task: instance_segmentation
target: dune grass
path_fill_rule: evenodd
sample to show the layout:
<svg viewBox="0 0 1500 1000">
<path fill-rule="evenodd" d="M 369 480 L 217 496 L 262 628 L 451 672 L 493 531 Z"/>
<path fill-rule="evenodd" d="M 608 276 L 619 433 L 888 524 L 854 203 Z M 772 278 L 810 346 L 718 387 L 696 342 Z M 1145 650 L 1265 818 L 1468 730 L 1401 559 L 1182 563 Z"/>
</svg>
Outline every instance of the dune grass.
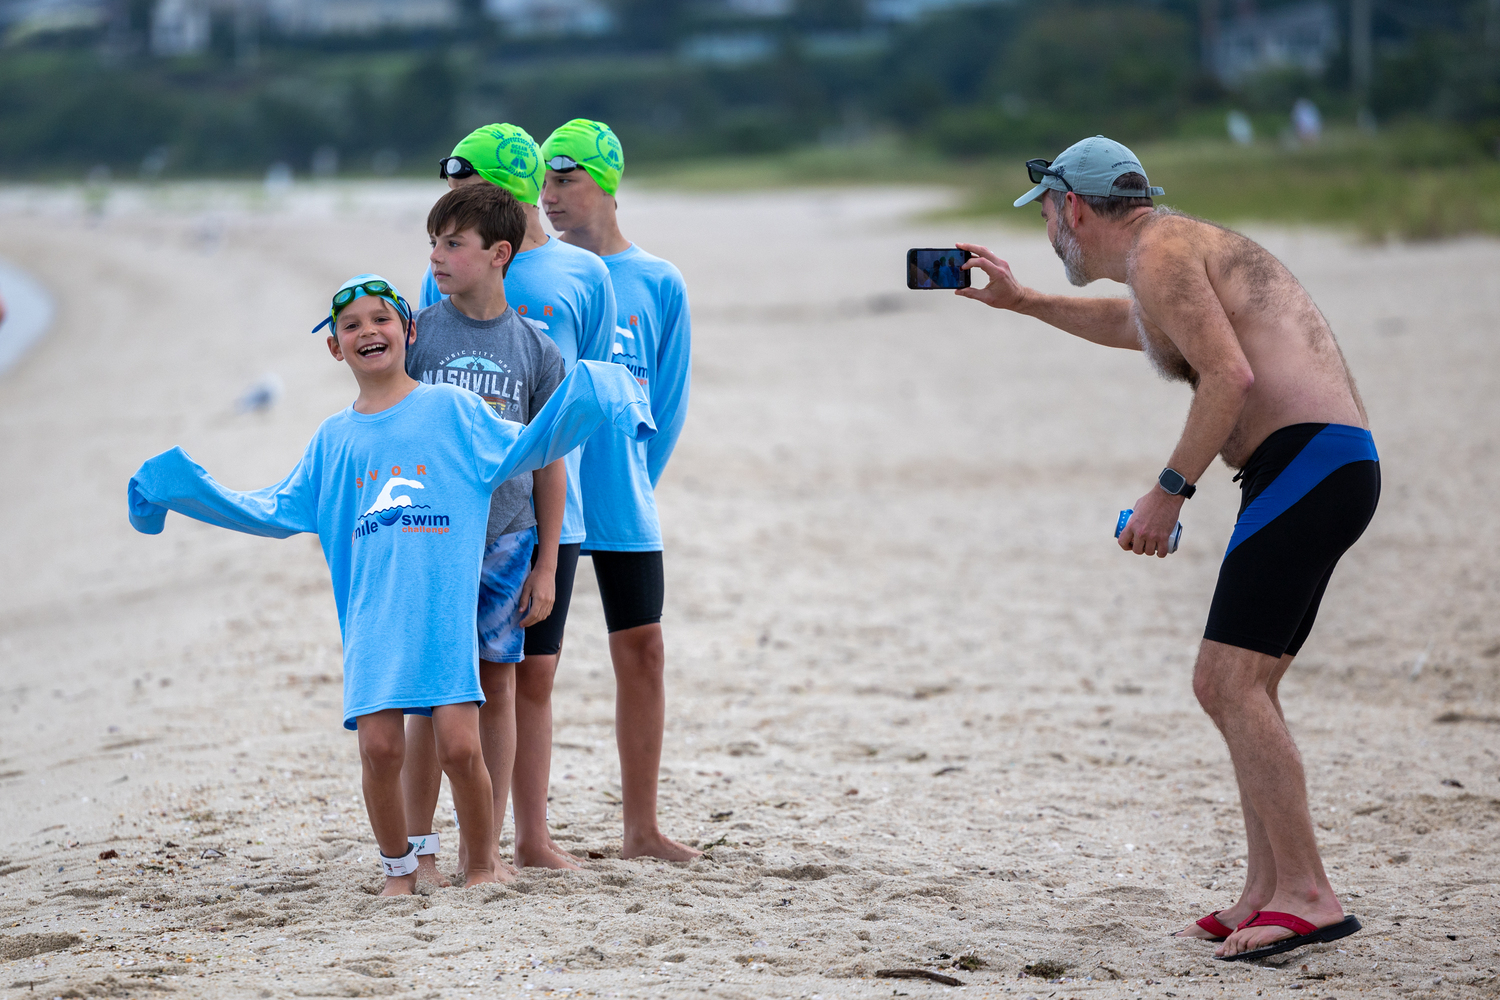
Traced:
<svg viewBox="0 0 1500 1000">
<path fill-rule="evenodd" d="M 1258 222 L 1339 227 L 1368 240 L 1429 240 L 1469 234 L 1500 235 L 1500 160 L 1462 133 L 1433 127 L 1409 126 L 1375 135 L 1333 130 L 1316 144 L 1299 145 L 1282 140 L 1263 140 L 1244 148 L 1219 140 L 1173 140 L 1139 145 L 1137 149 L 1153 180 L 1168 192 L 1160 202 L 1193 214 L 1231 224 Z M 994 216 L 1021 225 L 1040 225 L 1039 212 L 1013 209 L 1010 202 L 1028 187 L 1021 165 L 1026 154 L 971 160 L 949 160 L 887 137 L 857 146 L 811 148 L 779 154 L 706 160 L 636 171 L 647 184 L 691 190 L 740 190 L 847 184 L 923 183 L 953 186 L 963 194 L 954 216 Z"/>
</svg>

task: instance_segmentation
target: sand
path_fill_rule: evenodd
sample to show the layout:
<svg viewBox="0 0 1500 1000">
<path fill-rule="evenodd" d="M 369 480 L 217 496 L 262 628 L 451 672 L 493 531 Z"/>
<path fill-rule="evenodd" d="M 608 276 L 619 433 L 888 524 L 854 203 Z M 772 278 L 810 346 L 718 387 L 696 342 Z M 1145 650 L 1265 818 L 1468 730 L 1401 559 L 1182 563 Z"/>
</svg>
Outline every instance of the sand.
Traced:
<svg viewBox="0 0 1500 1000">
<path fill-rule="evenodd" d="M 625 188 L 626 234 L 682 266 L 695 305 L 695 378 L 689 424 L 659 494 L 667 546 L 669 711 L 662 783 L 663 829 L 713 851 L 690 866 L 622 860 L 610 673 L 598 600 L 584 562 L 557 689 L 552 820 L 557 840 L 588 860 L 582 873 L 525 872 L 513 885 L 381 900 L 353 738 L 341 730 L 337 620 L 315 539 L 255 539 L 173 517 L 161 537 L 136 535 L 125 520 L 125 480 L 143 458 L 178 443 L 232 487 L 261 487 L 285 474 L 321 418 L 352 399 L 352 380 L 308 331 L 347 274 L 374 269 L 414 291 L 426 251 L 420 224 L 436 184 L 298 187 L 280 197 L 222 185 L 114 192 L 108 199 L 43 188 L 0 191 L 0 255 L 34 273 L 58 299 L 56 326 L 0 383 L 0 465 L 5 471 L 0 631 L 0 990 L 24 997 L 562 996 L 877 997 L 941 993 L 939 983 L 875 977 L 882 968 L 926 968 L 961 980 L 968 995 L 997 997 L 1500 996 L 1495 841 L 1500 828 L 1500 419 L 1500 242 L 1364 247 L 1327 232 L 1253 231 L 1304 281 L 1339 335 L 1370 409 L 1386 482 L 1380 513 L 1333 581 L 1318 627 L 1283 689 L 1331 878 L 1364 933 L 1252 967 L 1213 962 L 1210 946 L 1165 935 L 1237 894 L 1245 849 L 1227 752 L 1190 694 L 1190 668 L 1238 494 L 1217 463 L 1186 510 L 1183 550 L 1163 562 L 1126 556 L 1111 544 L 1116 513 L 1145 491 L 1173 445 L 1189 395 L 1151 375 L 1138 355 L 1095 348 L 1025 319 L 902 285 L 903 250 L 970 237 L 995 246 L 1030 284 L 1063 291 L 1062 269 L 1039 232 L 933 219 L 943 194 L 914 189 L 687 196 Z M 269 410 L 236 412 L 239 395 L 272 372 L 285 390 Z"/>
</svg>

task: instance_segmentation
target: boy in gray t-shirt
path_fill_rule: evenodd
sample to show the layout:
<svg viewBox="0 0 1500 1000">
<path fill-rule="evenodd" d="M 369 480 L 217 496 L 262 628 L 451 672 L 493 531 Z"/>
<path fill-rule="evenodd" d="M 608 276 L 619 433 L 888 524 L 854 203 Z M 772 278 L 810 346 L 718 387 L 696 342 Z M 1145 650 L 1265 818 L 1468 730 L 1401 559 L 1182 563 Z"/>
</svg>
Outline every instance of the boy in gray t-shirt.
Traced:
<svg viewBox="0 0 1500 1000">
<path fill-rule="evenodd" d="M 525 217 L 511 193 L 497 186 L 478 185 L 451 190 L 435 204 L 428 217 L 433 275 L 446 299 L 416 313 L 416 339 L 406 352 L 407 374 L 424 383 L 446 382 L 478 393 L 503 418 L 528 424 L 564 378 L 565 363 L 556 343 L 508 306 L 503 275 L 525 234 Z M 555 574 L 566 492 L 566 474 L 562 460 L 504 482 L 492 495 L 476 616 L 481 684 L 486 700 L 480 711 L 481 741 L 494 792 L 495 831 L 498 838 L 508 799 L 515 746 L 514 665 L 524 657 L 524 628 L 549 617 L 555 598 Z M 430 720 L 414 715 L 409 719 L 402 781 L 411 840 L 417 845 L 419 879 L 445 884 L 434 863 L 438 837 L 430 832 L 442 780 Z M 502 863 L 501 878 L 513 877 L 514 871 Z M 459 869 L 468 868 L 461 845 Z"/>
<path fill-rule="evenodd" d="M 464 314 L 448 298 L 416 313 L 418 338 L 407 354 L 407 374 L 424 383 L 448 382 L 478 393 L 502 418 L 528 424 L 564 378 L 564 360 L 554 341 L 508 307 L 495 319 L 479 320 Z M 486 541 L 489 546 L 501 535 L 517 533 L 538 524 L 530 503 L 533 490 L 533 474 L 527 472 L 503 483 L 492 496 Z"/>
</svg>

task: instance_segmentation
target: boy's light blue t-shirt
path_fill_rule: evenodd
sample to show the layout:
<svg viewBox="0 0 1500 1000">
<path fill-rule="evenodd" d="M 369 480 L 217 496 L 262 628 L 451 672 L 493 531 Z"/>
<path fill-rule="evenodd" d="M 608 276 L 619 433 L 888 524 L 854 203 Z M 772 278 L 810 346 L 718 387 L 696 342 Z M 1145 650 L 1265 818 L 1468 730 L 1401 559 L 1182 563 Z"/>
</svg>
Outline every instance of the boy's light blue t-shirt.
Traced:
<svg viewBox="0 0 1500 1000">
<path fill-rule="evenodd" d="M 617 310 L 609 270 L 597 255 L 549 236 L 547 243 L 517 255 L 507 270 L 504 282 L 507 300 L 517 313 L 544 331 L 560 348 L 568 372 L 580 360 L 608 361 Z M 579 466 L 581 451 L 577 449 L 566 456 L 567 492 L 564 519 L 560 541 L 564 544 L 583 542 L 585 533 Z M 423 309 L 445 298 L 438 288 L 429 266 L 423 278 L 418 309 Z"/>
<path fill-rule="evenodd" d="M 685 422 L 690 384 L 691 322 L 684 280 L 675 266 L 632 245 L 626 251 L 601 258 L 610 272 L 619 313 L 609 359 L 625 366 L 647 392 L 658 432 L 650 441 L 631 441 L 611 432 L 598 434 L 587 443 L 581 465 L 582 486 L 585 497 L 586 550 L 625 551 L 656 551 L 663 548 L 654 492 Z"/>
<path fill-rule="evenodd" d="M 226 490 L 178 448 L 149 459 L 129 482 L 131 524 L 144 533 L 160 533 L 168 509 L 223 527 L 274 537 L 316 531 L 330 569 L 344 649 L 344 726 L 355 730 L 358 717 L 387 709 L 428 710 L 437 705 L 484 701 L 479 681 L 475 610 L 492 491 L 505 480 L 559 459 L 608 421 L 626 437 L 649 437 L 653 432 L 647 402 L 638 385 L 615 365 L 591 362 L 578 366 L 527 426 L 502 419 L 474 393 L 448 384 L 418 385 L 400 403 L 377 414 L 360 414 L 349 408 L 324 421 L 290 475 L 276 486 L 245 493 Z"/>
</svg>

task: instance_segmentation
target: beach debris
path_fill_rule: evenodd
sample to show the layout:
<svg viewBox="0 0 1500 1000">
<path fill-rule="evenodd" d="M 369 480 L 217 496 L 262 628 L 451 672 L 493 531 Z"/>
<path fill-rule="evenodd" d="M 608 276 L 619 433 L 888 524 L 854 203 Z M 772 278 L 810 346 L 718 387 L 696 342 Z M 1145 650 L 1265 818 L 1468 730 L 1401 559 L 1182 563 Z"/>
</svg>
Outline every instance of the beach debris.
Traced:
<svg viewBox="0 0 1500 1000">
<path fill-rule="evenodd" d="M 1433 721 L 1440 724 L 1447 724 L 1463 722 L 1475 722 L 1487 724 L 1500 724 L 1500 715 L 1487 715 L 1449 711 L 1435 717 Z"/>
<path fill-rule="evenodd" d="M 705 855 L 710 854 L 717 846 L 725 846 L 727 843 L 727 833 L 721 835 L 718 839 L 711 842 L 705 845 L 701 848 Z"/>
<path fill-rule="evenodd" d="M 941 776 L 950 773 L 963 771 L 964 767 L 957 765 L 950 765 L 933 772 L 933 776 Z"/>
<path fill-rule="evenodd" d="M 734 810 L 725 810 L 711 813 L 710 816 L 711 821 L 717 822 L 726 820 L 734 815 Z"/>
<path fill-rule="evenodd" d="M 244 392 L 235 403 L 235 409 L 237 413 L 261 412 L 269 409 L 277 403 L 281 397 L 284 387 L 280 378 L 273 371 L 264 375 Z"/>
<path fill-rule="evenodd" d="M 959 969 L 966 971 L 974 971 L 987 966 L 988 963 L 977 955 L 972 953 L 959 956 L 954 962 L 954 966 Z"/>
<path fill-rule="evenodd" d="M 1444 786 L 1452 787 L 1461 789 L 1465 786 L 1460 782 L 1454 779 L 1446 778 L 1441 780 L 1440 784 Z"/>
<path fill-rule="evenodd" d="M 1055 979 L 1060 977 L 1068 971 L 1069 965 L 1062 961 L 1054 959 L 1042 959 L 1024 966 L 1023 971 L 1026 975 L 1046 979 Z"/>
<path fill-rule="evenodd" d="M 213 848 L 207 848 L 200 855 L 200 859 L 208 859 L 221 858 L 225 856 L 221 851 Z"/>
<path fill-rule="evenodd" d="M 118 858 L 119 854 L 117 850 L 113 849 L 107 849 L 99 853 L 98 858 L 100 860 L 108 860 Z"/>
<path fill-rule="evenodd" d="M 962 981 L 954 977 L 924 969 L 884 969 L 876 971 L 875 975 L 880 978 L 903 979 L 920 979 L 950 986 L 960 986 L 964 985 Z"/>
</svg>

